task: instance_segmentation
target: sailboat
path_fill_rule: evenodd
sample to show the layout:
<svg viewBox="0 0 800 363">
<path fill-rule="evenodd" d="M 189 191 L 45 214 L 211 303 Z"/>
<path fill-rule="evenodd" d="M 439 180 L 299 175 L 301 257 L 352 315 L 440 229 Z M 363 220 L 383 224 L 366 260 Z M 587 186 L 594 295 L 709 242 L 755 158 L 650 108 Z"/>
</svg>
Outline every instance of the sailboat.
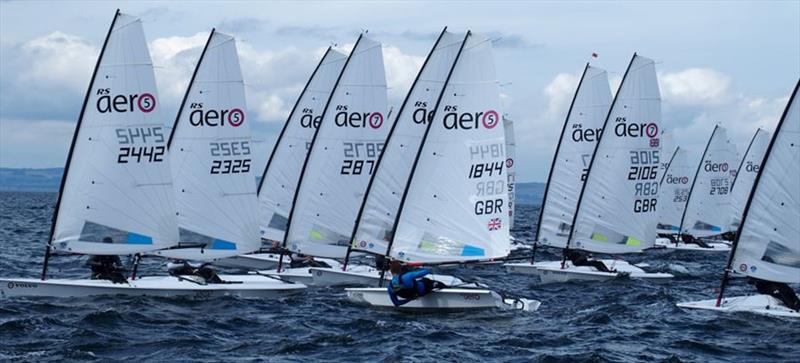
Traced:
<svg viewBox="0 0 800 363">
<path fill-rule="evenodd" d="M 315 131 L 321 121 L 321 115 L 348 56 L 330 46 L 316 66 L 293 107 L 270 155 L 259 183 L 257 191 L 259 204 L 260 234 L 262 241 L 271 244 L 282 243 L 285 237 L 288 217 L 304 161 Z M 216 264 L 253 270 L 277 269 L 280 253 L 266 251 L 260 252 L 230 257 L 217 261 Z M 283 256 L 283 263 L 288 264 L 290 260 L 288 256 Z"/>
<path fill-rule="evenodd" d="M 710 310 L 720 312 L 748 312 L 765 315 L 800 318 L 800 312 L 789 309 L 772 296 L 759 294 L 747 296 L 725 297 L 725 290 L 731 279 L 731 273 L 763 280 L 791 284 L 800 283 L 800 201 L 800 101 L 797 94 L 800 85 L 798 81 L 771 140 L 745 207 L 744 212 L 724 273 L 717 299 L 680 303 L 676 305 L 682 308 Z"/>
<path fill-rule="evenodd" d="M 308 153 L 304 161 L 288 218 L 283 247 L 293 253 L 329 259 L 344 259 L 347 253 L 351 233 L 368 184 L 393 122 L 387 113 L 387 89 L 381 44 L 361 33 L 345 63 L 322 113 L 320 123 L 313 135 Z M 281 262 L 275 270 L 260 271 L 258 273 L 306 283 L 314 283 L 310 268 L 286 268 Z M 369 266 L 351 264 L 348 268 L 352 270 L 371 269 Z M 331 260 L 325 260 L 331 269 L 341 269 L 341 265 Z"/>
<path fill-rule="evenodd" d="M 708 247 L 702 246 L 695 243 L 685 243 L 682 238 L 704 238 L 721 235 L 725 231 L 730 220 L 731 203 L 730 194 L 734 176 L 731 171 L 735 163 L 735 151 L 727 137 L 726 129 L 716 124 L 694 174 L 687 199 L 680 221 L 678 234 L 667 234 L 667 238 L 658 238 L 655 245 L 668 249 L 690 250 L 697 251 L 729 251 L 730 247 L 724 242 L 704 241 Z"/>
<path fill-rule="evenodd" d="M 678 234 L 680 230 L 680 222 L 687 203 L 694 174 L 694 170 L 688 161 L 688 151 L 684 148 L 677 146 L 669 160 L 659 183 L 658 216 L 657 231 L 660 238 L 656 240 L 656 247 L 666 248 L 665 244 L 672 242 L 667 238 Z"/>
<path fill-rule="evenodd" d="M 612 97 L 606 71 L 586 63 L 563 125 L 560 137 L 552 161 L 538 222 L 533 252 L 534 256 L 538 245 L 560 248 L 566 248 L 570 228 L 578 201 L 578 195 L 585 180 L 586 173 L 597 142 L 602 134 L 602 127 L 608 113 Z M 505 263 L 508 272 L 527 274 L 539 274 L 533 256 L 530 263 Z"/>
<path fill-rule="evenodd" d="M 404 181 L 408 179 L 427 124 L 431 122 L 436 101 L 443 88 L 444 84 L 464 39 L 463 35 L 459 35 L 449 32 L 445 28 L 440 34 L 428 55 L 397 114 L 396 120 L 389 131 L 385 147 L 378 159 L 358 215 L 345 260 L 345 267 L 349 262 L 351 252 L 364 252 L 379 255 L 385 252 L 400 204 L 405 186 Z M 372 269 L 356 271 L 342 269 L 311 269 L 315 284 L 325 285 L 372 286 L 377 285 L 382 277 L 389 278 L 380 269 Z M 450 276 L 435 276 L 435 278 L 449 284 L 461 283 Z"/>
<path fill-rule="evenodd" d="M 4 296 L 55 296 L 62 297 L 104 295 L 134 295 L 210 297 L 231 294 L 246 296 L 276 296 L 298 290 L 299 286 L 278 290 L 264 290 L 263 286 L 228 284 L 211 286 L 173 276 L 131 278 L 125 283 L 114 283 L 109 280 L 75 279 L 47 279 L 47 264 L 53 254 L 122 255 L 145 253 L 173 246 L 179 241 L 166 132 L 158 101 L 152 64 L 140 19 L 117 11 L 107 34 L 87 91 L 70 148 L 57 200 L 41 279 L 1 278 L 0 294 Z"/>
<path fill-rule="evenodd" d="M 516 179 L 516 167 L 515 162 L 516 150 L 516 146 L 514 126 L 514 121 L 505 115 L 503 117 L 505 135 L 506 157 L 507 184 L 509 205 L 508 204 L 509 224 L 509 229 L 513 230 L 515 224 L 516 206 L 516 193 L 515 189 Z M 512 250 L 526 250 L 531 248 L 521 241 L 517 241 L 513 236 L 509 236 L 512 243 Z"/>
<path fill-rule="evenodd" d="M 653 60 L 634 54 L 602 127 L 603 133 L 596 145 L 578 199 L 572 223 L 564 228 L 566 239 L 565 250 L 571 248 L 590 252 L 610 254 L 637 253 L 652 246 L 656 237 L 657 200 L 661 151 L 659 127 L 661 118 L 660 97 Z M 531 273 L 538 274 L 543 283 L 583 280 L 601 281 L 623 276 L 634 278 L 661 280 L 672 278 L 670 273 L 647 273 L 639 266 L 632 265 L 622 260 L 602 260 L 613 272 L 602 272 L 590 266 L 573 266 L 566 258 L 566 252 L 563 260 L 537 263 Z"/>
<path fill-rule="evenodd" d="M 499 87 L 496 79 L 491 44 L 488 38 L 468 32 L 460 42 L 453 62 L 431 108 L 434 112 L 416 146 L 415 156 L 402 190 L 398 208 L 392 224 L 382 224 L 383 218 L 374 220 L 376 228 L 356 235 L 359 247 L 413 265 L 435 265 L 482 262 L 505 257 L 510 253 L 507 179 L 505 172 L 505 135 L 499 109 Z M 430 309 L 434 310 L 502 308 L 526 310 L 536 310 L 540 303 L 534 300 L 505 298 L 496 292 L 472 283 L 464 283 L 439 290 L 399 307 L 403 309 Z M 385 288 L 346 288 L 348 299 L 357 303 L 378 307 L 394 307 Z"/>
</svg>

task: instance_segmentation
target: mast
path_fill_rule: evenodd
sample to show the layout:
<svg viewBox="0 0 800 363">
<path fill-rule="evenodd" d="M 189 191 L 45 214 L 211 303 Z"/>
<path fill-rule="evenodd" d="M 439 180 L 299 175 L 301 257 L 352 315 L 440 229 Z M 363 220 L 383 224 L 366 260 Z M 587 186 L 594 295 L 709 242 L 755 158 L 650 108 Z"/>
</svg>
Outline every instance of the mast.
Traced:
<svg viewBox="0 0 800 363">
<path fill-rule="evenodd" d="M 580 80 L 576 89 L 563 125 L 560 137 L 552 161 L 544 193 L 536 230 L 536 236 L 534 242 L 534 247 L 535 247 L 540 236 L 541 227 L 546 203 L 547 201 L 549 190 L 554 168 L 558 159 L 559 153 L 570 117 L 577 97 L 589 68 L 589 61 L 586 64 Z"/>
<path fill-rule="evenodd" d="M 596 144 L 587 170 L 586 177 L 582 185 L 572 222 L 566 244 L 565 251 L 569 251 L 569 246 L 575 230 L 575 224 L 577 219 L 584 194 L 592 169 L 597 152 L 604 138 L 601 136 Z M 619 87 L 610 106 L 602 129 L 605 130 L 610 117 L 612 113 L 621 89 L 624 85 L 628 74 L 637 55 L 635 52 L 626 70 Z M 562 262 L 562 269 L 566 260 L 566 253 L 565 253 Z"/>
<path fill-rule="evenodd" d="M 43 268 L 41 276 L 41 280 L 45 280 L 48 266 L 48 262 L 51 255 L 51 248 L 54 236 L 58 214 L 60 209 L 61 200 L 72 160 L 74 148 L 78 138 L 88 102 L 90 98 L 98 70 L 100 65 L 116 21 L 120 14 L 120 10 L 118 8 L 110 25 L 94 69 L 84 100 L 69 149 L 67 159 L 61 180 L 56 202 L 53 214 L 51 227 L 48 240 L 43 264 Z"/>
<path fill-rule="evenodd" d="M 200 57 L 194 70 L 188 86 L 181 103 L 178 109 L 178 112 L 168 139 L 167 150 L 169 150 L 173 140 L 175 134 L 186 102 L 192 89 L 196 77 L 201 65 L 203 61 L 211 40 L 215 32 L 215 28 L 212 28 L 206 43 L 201 53 Z"/>
<path fill-rule="evenodd" d="M 703 162 L 706 156 L 709 147 L 711 143 L 714 138 L 715 134 L 719 127 L 719 125 L 715 125 L 715 127 L 709 139 L 705 149 L 702 155 L 691 186 L 689 192 L 685 206 L 682 215 L 678 233 L 679 237 L 683 235 L 683 228 L 685 220 L 685 215 L 692 197 L 694 187 L 698 178 L 699 173 L 702 168 Z M 679 239 L 676 239 L 676 245 L 679 241 Z"/>
<path fill-rule="evenodd" d="M 287 221 L 287 226 L 282 245 L 281 253 L 279 259 L 277 271 L 281 273 L 283 258 L 285 254 L 285 249 L 297 201 L 310 156 L 313 150 L 320 130 L 329 106 L 332 99 L 346 70 L 349 63 L 357 49 L 358 45 L 363 37 L 364 33 L 361 33 L 357 39 L 350 54 L 348 56 L 330 94 L 320 117 L 320 124 L 315 130 L 308 150 L 306 155 L 295 192 L 293 197 L 292 204 Z"/>
<path fill-rule="evenodd" d="M 729 256 L 720 285 L 719 292 L 716 303 L 716 307 L 720 307 L 727 283 L 730 277 L 731 267 L 742 233 L 754 195 L 767 163 L 770 159 L 771 151 L 775 142 L 786 119 L 789 111 L 794 100 L 797 97 L 798 89 L 800 89 L 800 81 L 799 79 L 789 99 L 785 109 L 768 146 L 763 160 L 755 179 L 754 185 L 750 193 L 743 213 L 742 220 L 738 228 L 735 240 L 733 242 Z"/>
<path fill-rule="evenodd" d="M 293 107 L 278 137 L 269 157 L 258 186 L 256 195 L 259 195 L 268 171 L 277 150 L 280 144 L 292 118 L 298 106 L 306 92 L 311 82 L 333 47 L 328 47 L 322 58 L 315 68 L 305 85 Z M 313 126 L 313 119 L 312 124 Z"/>
<path fill-rule="evenodd" d="M 440 34 L 431 50 L 425 60 L 410 89 L 399 110 L 395 121 L 392 125 L 389 131 L 383 153 L 381 152 L 376 162 L 375 168 L 371 176 L 363 199 L 357 215 L 353 230 L 351 235 L 342 269 L 344 271 L 346 269 L 352 249 L 353 240 L 360 224 L 361 218 L 369 195 L 375 178 L 380 168 L 384 153 L 392 139 L 392 136 L 397 126 L 400 116 L 403 112 L 411 96 L 413 91 L 417 84 L 419 79 L 426 67 L 430 58 L 436 49 L 447 30 L 446 26 Z"/>
<path fill-rule="evenodd" d="M 418 149 L 408 178 L 402 195 L 399 208 L 393 226 L 394 231 L 396 232 L 398 224 L 402 215 L 404 206 L 418 163 L 431 128 L 436 118 L 432 118 L 428 123 L 424 132 Z M 435 114 L 444 95 L 451 77 L 461 55 L 467 40 L 471 35 L 471 31 L 468 30 L 460 46 L 453 63 L 449 71 L 433 109 Z M 396 233 L 393 232 L 390 240 L 387 246 L 386 256 L 390 255 L 391 249 L 396 237 Z M 382 268 L 378 286 L 382 285 L 386 269 Z"/>
</svg>

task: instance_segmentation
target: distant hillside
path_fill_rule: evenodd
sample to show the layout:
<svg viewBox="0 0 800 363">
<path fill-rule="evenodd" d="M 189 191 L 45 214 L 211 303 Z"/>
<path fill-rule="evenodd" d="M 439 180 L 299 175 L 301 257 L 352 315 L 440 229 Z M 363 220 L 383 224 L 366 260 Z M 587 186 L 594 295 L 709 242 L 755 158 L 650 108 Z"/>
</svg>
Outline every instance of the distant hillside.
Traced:
<svg viewBox="0 0 800 363">
<path fill-rule="evenodd" d="M 0 191 L 48 191 L 57 192 L 59 188 L 61 179 L 63 172 L 63 168 L 30 169 L 6 168 L 0 168 Z"/>
<path fill-rule="evenodd" d="M 63 168 L 29 169 L 7 168 L 0 168 L 0 191 L 48 191 L 57 192 L 60 185 L 60 179 L 63 173 Z M 545 184 L 536 182 L 529 182 L 527 183 L 516 183 L 517 191 L 516 197 L 519 204 L 540 204 L 543 196 Z"/>
</svg>

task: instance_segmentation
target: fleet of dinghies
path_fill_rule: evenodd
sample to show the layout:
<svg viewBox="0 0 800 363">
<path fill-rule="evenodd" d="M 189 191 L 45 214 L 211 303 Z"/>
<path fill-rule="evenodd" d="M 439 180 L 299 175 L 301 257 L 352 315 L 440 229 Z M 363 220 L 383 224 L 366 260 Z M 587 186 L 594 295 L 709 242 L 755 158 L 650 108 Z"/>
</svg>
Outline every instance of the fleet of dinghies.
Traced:
<svg viewBox="0 0 800 363">
<path fill-rule="evenodd" d="M 231 295 L 272 299 L 298 293 L 310 286 L 342 286 L 348 301 L 373 307 L 436 311 L 491 308 L 536 311 L 541 302 L 508 294 L 485 284 L 436 273 L 427 277 L 439 282 L 432 292 L 396 307 L 385 286 L 393 278 L 388 261 L 399 261 L 412 268 L 504 263 L 505 270 L 542 283 L 609 280 L 622 277 L 666 282 L 674 276 L 622 260 L 619 255 L 651 251 L 730 252 L 717 299 L 677 304 L 681 308 L 800 317 L 771 295 L 727 297 L 724 293 L 734 274 L 774 283 L 800 283 L 800 110 L 797 84 L 773 136 L 759 127 L 741 158 L 722 125 L 715 125 L 696 165 L 691 150 L 674 143 L 661 118 L 661 99 L 654 60 L 634 54 L 613 99 L 606 71 L 586 64 L 565 119 L 553 158 L 532 246 L 514 240 L 516 147 L 513 121 L 502 112 L 491 39 L 480 34 L 441 31 L 397 112 L 389 107 L 382 44 L 363 31 L 348 54 L 334 47 L 327 48 L 299 95 L 262 170 L 258 171 L 235 37 L 211 30 L 171 127 L 167 128 L 140 19 L 116 12 L 96 64 L 68 153 L 40 278 L 0 278 L 1 296 L 54 296 L 133 295 L 209 297 Z M 121 280 L 49 278 L 48 260 L 62 254 L 134 257 L 129 274 Z M 138 276 L 142 258 L 156 259 L 179 267 L 162 276 Z M 536 261 L 537 248 L 561 249 L 562 259 Z M 216 275 L 211 265 L 240 269 L 248 273 Z M 588 253 L 614 256 L 594 261 Z"/>
</svg>

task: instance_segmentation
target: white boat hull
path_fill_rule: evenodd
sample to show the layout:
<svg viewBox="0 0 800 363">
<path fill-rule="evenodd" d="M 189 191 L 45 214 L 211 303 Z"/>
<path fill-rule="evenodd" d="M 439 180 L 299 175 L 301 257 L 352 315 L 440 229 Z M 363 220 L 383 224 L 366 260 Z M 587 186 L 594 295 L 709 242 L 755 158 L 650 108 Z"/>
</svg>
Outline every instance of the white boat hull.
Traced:
<svg viewBox="0 0 800 363">
<path fill-rule="evenodd" d="M 189 278 L 179 278 L 171 276 L 160 276 L 144 277 L 124 283 L 116 284 L 108 280 L 74 279 L 50 279 L 46 280 L 18 278 L 0 278 L 0 297 L 32 296 L 65 297 L 80 297 L 104 295 L 149 296 L 175 297 L 180 296 L 199 298 L 208 298 L 231 295 L 243 297 L 274 298 L 286 296 L 301 292 L 307 287 L 301 284 L 289 284 L 263 277 L 258 280 L 242 281 L 224 275 L 220 277 L 232 283 L 216 284 L 201 284 L 189 281 Z"/>
<path fill-rule="evenodd" d="M 677 244 L 666 238 L 658 238 L 655 242 L 653 249 L 659 249 L 671 251 L 695 251 L 718 252 L 730 252 L 731 248 L 730 244 L 722 242 L 705 242 L 711 247 L 709 248 L 702 247 L 696 244 L 690 243 L 678 242 Z"/>
<path fill-rule="evenodd" d="M 615 269 L 618 271 L 613 273 L 605 272 L 601 272 L 590 266 L 573 266 L 568 260 L 565 264 L 563 270 L 561 267 L 561 261 L 551 261 L 537 262 L 533 264 L 525 263 L 521 263 L 505 264 L 506 268 L 509 273 L 518 273 L 538 276 L 542 283 L 561 283 L 571 281 L 607 281 L 616 278 L 626 276 L 630 278 L 654 280 L 664 280 L 672 278 L 673 275 L 666 273 L 648 273 L 641 268 L 648 266 L 644 264 L 632 265 L 625 261 L 621 260 L 606 259 L 601 261 L 611 269 Z"/>
<path fill-rule="evenodd" d="M 267 270 L 276 269 L 280 258 L 280 254 L 262 253 L 251 254 L 228 257 L 215 261 L 214 264 L 219 266 L 237 268 L 248 270 Z M 288 256 L 284 256 L 283 260 L 287 267 L 291 260 Z"/>
<path fill-rule="evenodd" d="M 285 264 L 279 273 L 278 269 L 262 270 L 251 273 L 252 274 L 271 276 L 292 282 L 304 284 L 310 286 L 315 286 L 314 277 L 311 270 L 314 267 L 288 268 L 288 264 Z M 341 264 L 337 261 L 332 259 L 318 258 L 317 261 L 324 262 L 331 266 L 330 269 L 334 269 L 341 270 Z M 354 265 L 351 268 L 362 267 L 367 268 L 366 266 Z"/>
<path fill-rule="evenodd" d="M 724 313 L 741 312 L 746 312 L 763 315 L 786 317 L 800 318 L 800 312 L 789 309 L 771 295 L 756 295 L 732 297 L 724 298 L 720 307 L 716 307 L 716 299 L 680 303 L 676 304 L 679 308 L 706 310 Z"/>
<path fill-rule="evenodd" d="M 355 303 L 368 305 L 373 307 L 392 308 L 403 310 L 417 310 L 421 311 L 430 310 L 438 311 L 459 310 L 492 309 L 496 308 L 529 311 L 536 311 L 541 304 L 538 300 L 524 299 L 504 299 L 497 293 L 487 289 L 477 288 L 446 288 L 417 299 L 399 307 L 395 307 L 388 295 L 386 288 L 347 288 L 346 292 L 349 300 Z"/>
</svg>

